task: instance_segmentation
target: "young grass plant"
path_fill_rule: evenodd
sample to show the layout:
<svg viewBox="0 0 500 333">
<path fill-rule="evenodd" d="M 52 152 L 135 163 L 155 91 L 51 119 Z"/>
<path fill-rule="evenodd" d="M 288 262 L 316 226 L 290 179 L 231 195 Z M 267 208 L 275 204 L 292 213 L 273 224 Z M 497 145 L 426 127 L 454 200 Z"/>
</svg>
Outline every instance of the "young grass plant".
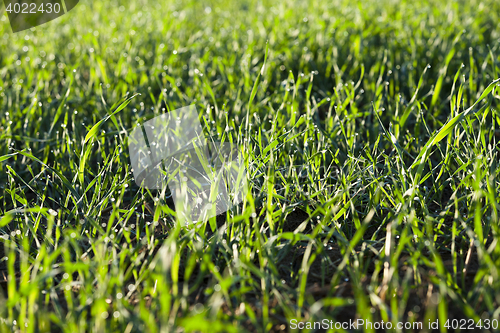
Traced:
<svg viewBox="0 0 500 333">
<path fill-rule="evenodd" d="M 386 1 L 292 1 L 154 2 L 134 1 L 81 2 L 70 13 L 48 24 L 13 35 L 3 15 L 0 32 L 0 332 L 89 332 L 245 331 L 258 332 L 294 330 L 290 321 L 317 322 L 326 319 L 334 324 L 359 319 L 374 322 L 409 322 L 412 328 L 393 331 L 417 332 L 439 318 L 442 333 L 453 319 L 473 320 L 476 331 L 493 331 L 493 320 L 499 320 L 499 154 L 500 4 L 495 1 L 444 2 Z M 127 138 L 133 127 L 158 115 L 193 104 L 202 114 L 202 126 L 208 141 L 237 145 L 244 158 L 249 190 L 241 204 L 218 216 L 189 227 L 180 226 L 167 187 L 161 191 L 139 188 L 133 180 Z M 375 332 L 368 326 L 358 331 Z"/>
</svg>

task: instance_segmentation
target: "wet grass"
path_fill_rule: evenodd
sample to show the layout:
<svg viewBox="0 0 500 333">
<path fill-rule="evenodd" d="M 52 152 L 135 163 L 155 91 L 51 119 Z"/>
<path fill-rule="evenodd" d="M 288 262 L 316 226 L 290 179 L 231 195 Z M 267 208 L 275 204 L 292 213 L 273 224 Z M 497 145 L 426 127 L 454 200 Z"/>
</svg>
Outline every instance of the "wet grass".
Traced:
<svg viewBox="0 0 500 333">
<path fill-rule="evenodd" d="M 471 319 L 485 330 L 486 320 L 500 319 L 499 180 L 500 122 L 498 84 L 500 69 L 500 3 L 495 1 L 411 2 L 324 1 L 150 2 L 136 0 L 127 2 L 81 2 L 72 12 L 57 20 L 27 32 L 11 34 L 4 12 L 0 33 L 0 331 L 47 332 L 168 332 L 181 327 L 186 331 L 289 331 L 290 320 L 343 322 L 360 318 L 374 322 L 423 322 L 424 331 L 430 321 L 440 320 L 442 332 L 447 319 Z M 133 181 L 126 137 L 134 125 L 159 114 L 192 104 L 205 115 L 204 129 L 214 140 L 241 144 L 251 188 L 243 204 L 218 217 L 187 229 L 175 223 L 175 211 L 161 193 L 138 188 Z"/>
</svg>

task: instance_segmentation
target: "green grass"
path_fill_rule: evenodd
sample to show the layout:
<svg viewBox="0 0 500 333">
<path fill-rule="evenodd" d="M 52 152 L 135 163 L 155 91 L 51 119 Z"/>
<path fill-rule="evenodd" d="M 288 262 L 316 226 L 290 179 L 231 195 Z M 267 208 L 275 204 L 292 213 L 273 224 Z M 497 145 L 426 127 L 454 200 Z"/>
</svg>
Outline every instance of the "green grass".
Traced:
<svg viewBox="0 0 500 333">
<path fill-rule="evenodd" d="M 496 1 L 266 1 L 203 2 L 83 1 L 64 17 L 32 30 L 12 35 L 5 12 L 0 25 L 0 260 L 0 332 L 169 332 L 181 327 L 186 331 L 288 331 L 291 321 L 352 320 L 424 322 L 440 320 L 442 333 L 447 319 L 500 319 L 499 144 L 500 2 Z M 126 134 L 137 124 L 164 112 L 193 104 L 204 114 L 206 134 L 215 140 L 241 144 L 247 166 L 250 189 L 244 203 L 221 216 L 191 228 L 181 228 L 161 193 L 138 188 L 133 181 Z"/>
</svg>

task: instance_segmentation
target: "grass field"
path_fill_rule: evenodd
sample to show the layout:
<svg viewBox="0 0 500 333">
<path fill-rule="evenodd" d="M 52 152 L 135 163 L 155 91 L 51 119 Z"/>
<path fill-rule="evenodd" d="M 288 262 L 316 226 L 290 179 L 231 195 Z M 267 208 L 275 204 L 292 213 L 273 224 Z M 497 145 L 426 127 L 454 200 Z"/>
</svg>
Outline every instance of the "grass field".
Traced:
<svg viewBox="0 0 500 333">
<path fill-rule="evenodd" d="M 290 321 L 343 323 L 352 320 L 392 323 L 395 332 L 431 331 L 427 323 L 439 320 L 439 332 L 453 331 L 452 319 L 465 319 L 477 332 L 493 330 L 500 317 L 500 230 L 499 226 L 500 152 L 500 1 L 270 1 L 83 1 L 65 16 L 37 28 L 12 34 L 4 11 L 0 25 L 0 332 L 243 332 L 294 331 Z M 192 104 L 204 115 L 204 130 L 211 139 L 242 145 L 250 189 L 243 203 L 220 216 L 191 227 L 181 227 L 164 193 L 137 187 L 131 171 L 127 135 L 135 125 L 160 114 Z M 334 329 L 330 331 L 377 331 L 366 327 Z M 412 329 L 396 329 L 397 322 L 409 323 Z"/>
</svg>

